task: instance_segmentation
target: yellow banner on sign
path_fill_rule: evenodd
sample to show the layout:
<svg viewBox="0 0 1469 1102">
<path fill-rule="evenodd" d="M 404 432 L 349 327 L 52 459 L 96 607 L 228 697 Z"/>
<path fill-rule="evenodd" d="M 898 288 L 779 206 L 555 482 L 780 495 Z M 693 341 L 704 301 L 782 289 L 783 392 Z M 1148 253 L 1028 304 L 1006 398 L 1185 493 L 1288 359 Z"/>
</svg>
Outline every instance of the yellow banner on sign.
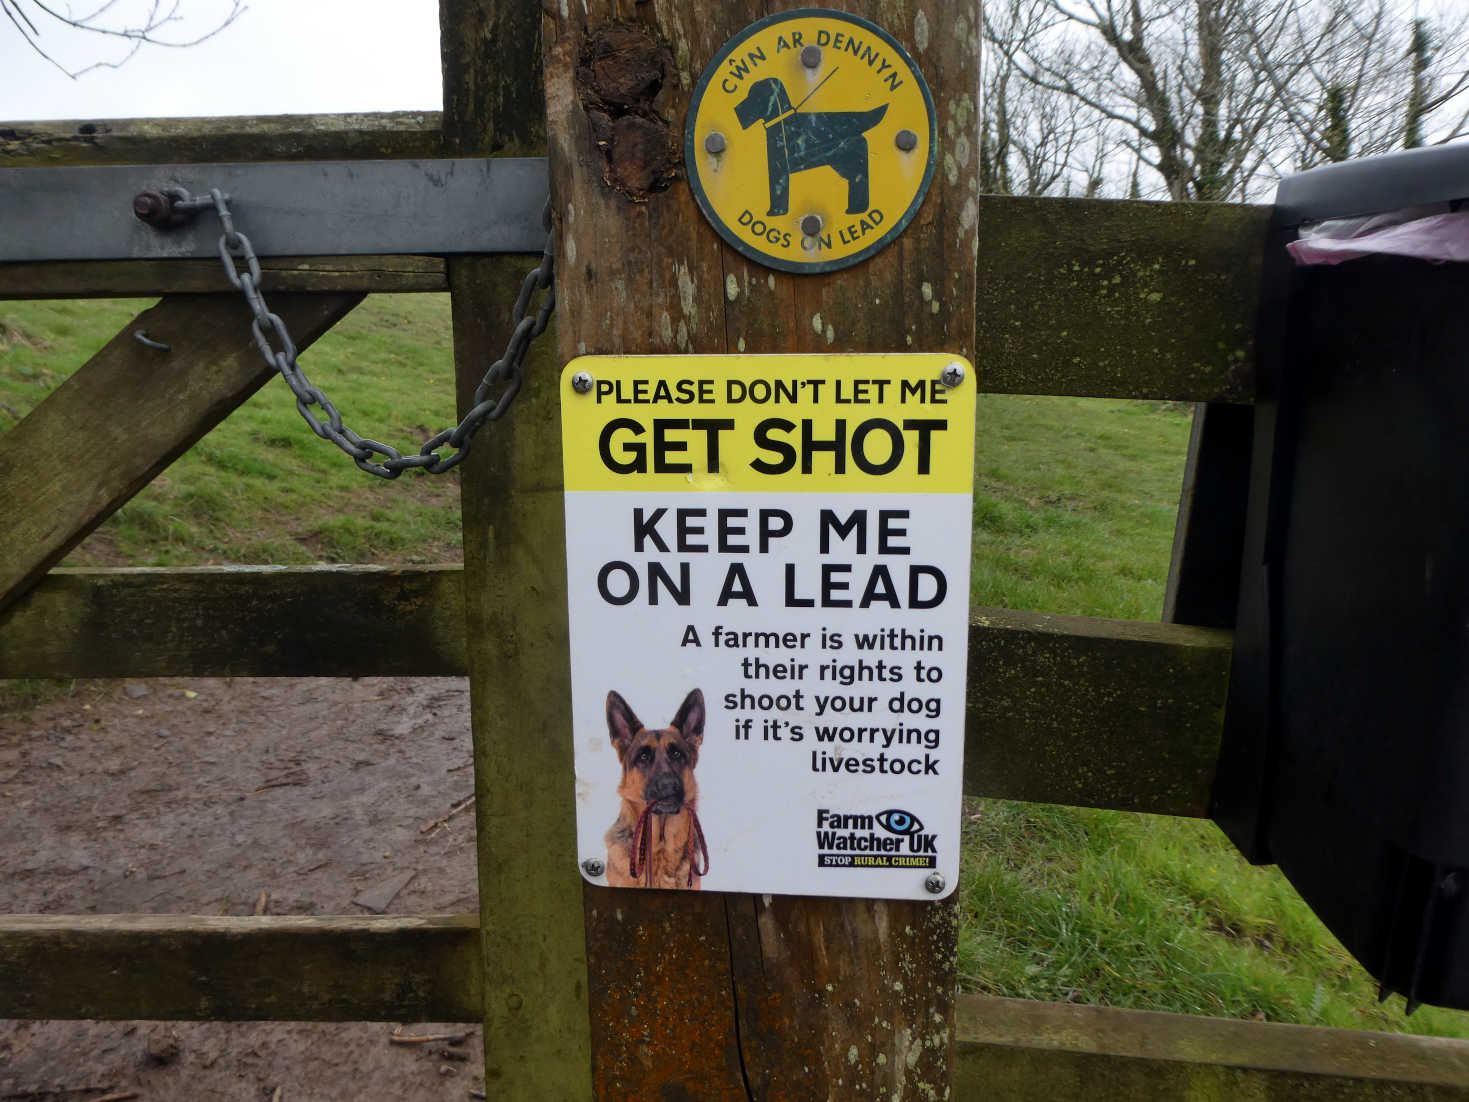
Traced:
<svg viewBox="0 0 1469 1102">
<path fill-rule="evenodd" d="M 972 483 L 976 383 L 973 368 L 961 358 L 939 354 L 579 357 L 564 368 L 561 381 L 565 483 L 567 491 L 734 491 L 838 493 L 969 493 Z M 940 379 L 946 366 L 961 365 L 963 380 L 951 388 Z M 584 372 L 591 384 L 579 393 L 572 381 Z"/>
</svg>

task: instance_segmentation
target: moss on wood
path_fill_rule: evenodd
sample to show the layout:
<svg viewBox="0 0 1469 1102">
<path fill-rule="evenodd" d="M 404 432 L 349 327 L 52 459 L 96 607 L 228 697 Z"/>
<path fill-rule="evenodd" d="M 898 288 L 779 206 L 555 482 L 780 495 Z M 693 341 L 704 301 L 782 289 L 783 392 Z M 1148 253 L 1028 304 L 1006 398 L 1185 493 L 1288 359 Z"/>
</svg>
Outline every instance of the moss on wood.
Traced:
<svg viewBox="0 0 1469 1102">
<path fill-rule="evenodd" d="M 0 299 L 39 299 L 149 297 L 177 293 L 232 293 L 232 289 L 218 261 L 201 259 L 0 263 Z M 261 258 L 265 292 L 358 292 L 371 293 L 440 292 L 448 290 L 443 258 L 423 256 L 330 257 Z"/>
<path fill-rule="evenodd" d="M 363 917 L 245 917 L 110 915 L 106 916 L 0 916 L 0 1018 L 170 1019 L 174 1020 L 477 1021 L 479 1014 L 479 947 L 475 916 Z"/>
<path fill-rule="evenodd" d="M 959 1041 L 953 1096 L 958 1102 L 999 1097 L 1016 1102 L 1126 1102 L 1146 1098 L 1188 1099 L 1197 1102 L 1374 1102 L 1387 1099 L 1433 1102 L 1469 1099 L 1469 1041 L 1246 1021 L 966 995 L 960 999 L 958 1018 Z"/>
<path fill-rule="evenodd" d="M 1253 400 L 1253 329 L 1269 208 L 1228 204 L 1160 203 L 985 196 L 980 202 L 979 299 L 976 362 L 982 391 L 1246 403 Z"/>
<path fill-rule="evenodd" d="M 231 163 L 262 161 L 343 160 L 420 158 L 440 156 L 439 112 L 404 112 L 242 117 L 0 122 L 0 167 L 120 164 Z"/>
</svg>

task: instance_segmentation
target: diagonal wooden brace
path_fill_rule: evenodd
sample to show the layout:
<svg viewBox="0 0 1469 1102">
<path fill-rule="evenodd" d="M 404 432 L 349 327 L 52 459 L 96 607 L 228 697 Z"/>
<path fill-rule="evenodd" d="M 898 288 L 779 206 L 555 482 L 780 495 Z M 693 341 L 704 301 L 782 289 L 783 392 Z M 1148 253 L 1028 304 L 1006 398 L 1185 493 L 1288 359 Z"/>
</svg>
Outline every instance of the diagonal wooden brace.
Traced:
<svg viewBox="0 0 1469 1102">
<path fill-rule="evenodd" d="M 273 376 L 251 337 L 248 312 L 234 296 L 180 295 L 167 297 L 135 319 L 6 435 L 0 455 L 0 610 L 7 608 L 105 519 Z M 362 294 L 273 295 L 271 304 L 303 350 L 360 302 Z M 139 328 L 172 345 L 169 353 L 144 347 L 132 335 Z"/>
</svg>

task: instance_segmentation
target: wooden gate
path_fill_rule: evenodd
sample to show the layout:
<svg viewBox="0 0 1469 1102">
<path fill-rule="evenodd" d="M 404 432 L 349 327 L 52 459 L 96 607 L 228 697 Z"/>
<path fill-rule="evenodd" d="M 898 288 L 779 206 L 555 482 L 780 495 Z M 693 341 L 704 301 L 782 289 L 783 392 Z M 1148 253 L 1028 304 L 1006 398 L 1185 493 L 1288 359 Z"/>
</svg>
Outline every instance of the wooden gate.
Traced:
<svg viewBox="0 0 1469 1102">
<path fill-rule="evenodd" d="M 951 350 L 974 358 L 982 391 L 1211 402 L 1220 422 L 1253 399 L 1251 333 L 1267 212 L 1255 207 L 1004 198 L 977 195 L 977 1 L 856 0 L 843 6 L 890 29 L 932 80 L 948 157 L 921 214 L 895 247 L 845 274 L 775 279 L 723 246 L 698 217 L 669 152 L 695 77 L 720 43 L 764 12 L 756 2 L 524 4 L 443 0 L 444 114 L 0 125 L 0 167 L 549 154 L 558 219 L 558 328 L 531 351 L 528 386 L 512 415 L 467 462 L 463 480 L 464 568 L 52 570 L 91 530 L 267 380 L 236 299 L 210 260 L 0 264 L 0 297 L 163 296 L 6 436 L 0 464 L 0 677 L 468 675 L 471 680 L 481 912 L 477 915 L 381 917 L 0 916 L 0 1018 L 481 1021 L 492 1098 L 944 1098 L 1068 1098 L 1469 1097 L 1469 1044 L 955 995 L 952 905 L 627 893 L 583 885 L 574 872 L 570 738 L 524 741 L 524 728 L 570 731 L 557 398 L 545 381 L 578 352 Z M 1190 816 L 1204 814 L 1217 751 L 1232 648 L 1228 630 L 975 608 L 971 616 L 965 788 L 969 794 Z M 271 303 L 304 348 L 370 293 L 451 292 L 460 408 L 507 335 L 506 306 L 527 265 L 523 256 L 280 259 L 265 265 Z M 393 648 L 349 653 L 336 640 L 381 630 L 390 616 Z M 138 326 L 178 336 L 164 361 L 130 339 Z M 58 469 L 50 443 L 80 435 L 95 441 Z M 1191 617 L 1192 590 L 1171 600 L 1181 619 Z"/>
</svg>

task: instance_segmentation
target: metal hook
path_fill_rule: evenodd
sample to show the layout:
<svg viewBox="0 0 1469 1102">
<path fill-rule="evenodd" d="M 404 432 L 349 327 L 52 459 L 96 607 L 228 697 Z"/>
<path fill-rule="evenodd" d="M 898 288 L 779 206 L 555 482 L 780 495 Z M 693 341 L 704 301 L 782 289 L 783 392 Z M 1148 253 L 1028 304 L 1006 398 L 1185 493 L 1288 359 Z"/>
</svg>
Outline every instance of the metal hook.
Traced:
<svg viewBox="0 0 1469 1102">
<path fill-rule="evenodd" d="M 139 343 L 147 347 L 167 352 L 171 351 L 171 346 L 165 343 L 159 342 L 148 337 L 146 329 L 140 329 L 133 332 L 133 336 Z"/>
</svg>

